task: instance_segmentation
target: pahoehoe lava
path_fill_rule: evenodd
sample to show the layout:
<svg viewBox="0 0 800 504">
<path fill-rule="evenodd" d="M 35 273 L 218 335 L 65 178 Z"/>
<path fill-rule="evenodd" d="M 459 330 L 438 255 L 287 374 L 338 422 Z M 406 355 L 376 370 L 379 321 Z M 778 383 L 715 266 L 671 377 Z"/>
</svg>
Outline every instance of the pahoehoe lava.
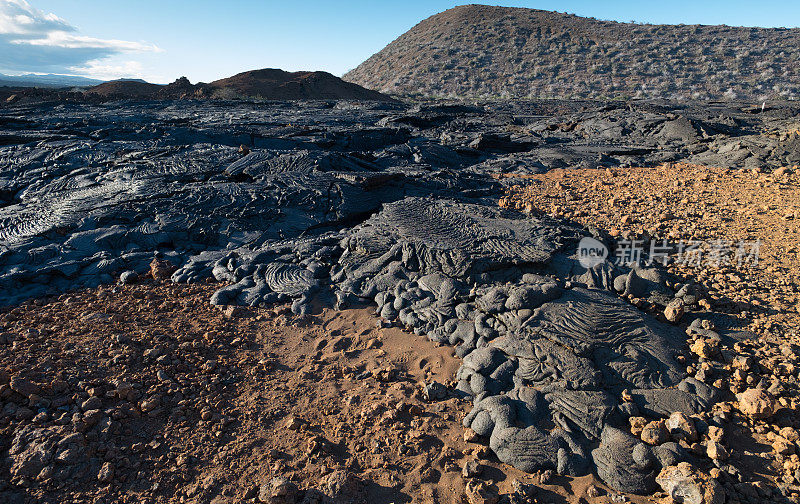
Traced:
<svg viewBox="0 0 800 504">
<path fill-rule="evenodd" d="M 626 303 L 619 295 L 633 294 L 662 306 L 691 291 L 659 268 L 631 268 L 605 263 L 586 270 L 576 258 L 576 244 L 585 235 L 604 241 L 603 233 L 562 220 L 499 208 L 506 174 L 526 175 L 565 166 L 648 166 L 675 161 L 706 163 L 732 168 L 772 168 L 799 160 L 796 141 L 759 133 L 787 129 L 798 109 L 777 105 L 761 113 L 737 104 L 685 105 L 534 101 L 473 105 L 328 102 L 216 103 L 186 101 L 63 105 L 27 105 L 0 109 L 0 294 L 3 306 L 76 288 L 114 282 L 123 271 L 145 272 L 154 256 L 175 263 L 174 282 L 198 282 L 212 277 L 226 284 L 211 297 L 214 304 L 261 306 L 291 301 L 294 313 L 309 313 L 314 299 L 342 308 L 354 303 L 375 303 L 379 317 L 454 348 L 464 362 L 457 374 L 457 392 L 475 403 L 463 424 L 486 438 L 500 460 L 527 471 L 550 468 L 567 475 L 597 474 L 615 490 L 641 493 L 653 491 L 658 469 L 691 456 L 677 443 L 648 447 L 623 429 L 628 417 L 679 410 L 691 414 L 706 409 L 720 391 L 687 375 L 675 358 L 685 344 L 685 334 Z"/>
</svg>

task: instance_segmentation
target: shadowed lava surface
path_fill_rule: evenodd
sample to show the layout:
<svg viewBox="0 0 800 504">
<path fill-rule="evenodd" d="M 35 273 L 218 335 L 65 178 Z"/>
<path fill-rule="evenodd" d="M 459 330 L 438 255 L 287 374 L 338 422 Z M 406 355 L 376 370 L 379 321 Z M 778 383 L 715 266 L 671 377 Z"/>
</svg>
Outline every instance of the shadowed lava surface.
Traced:
<svg viewBox="0 0 800 504">
<path fill-rule="evenodd" d="M 3 109 L 0 185 L 0 294 L 5 304 L 116 280 L 132 282 L 154 263 L 155 275 L 190 284 L 212 279 L 226 284 L 211 296 L 212 305 L 268 306 L 288 302 L 294 314 L 310 314 L 317 302 L 340 309 L 368 301 L 384 320 L 453 347 L 463 361 L 451 392 L 474 401 L 463 425 L 487 441 L 498 459 L 524 471 L 550 470 L 573 477 L 595 472 L 614 491 L 653 493 L 659 471 L 693 457 L 679 442 L 647 444 L 627 432 L 628 421 L 641 415 L 702 414 L 727 392 L 696 378 L 685 369 L 686 335 L 619 297 L 636 297 L 661 310 L 695 290 L 661 268 L 630 268 L 604 263 L 587 270 L 576 259 L 576 244 L 585 235 L 600 238 L 599 231 L 547 215 L 530 215 L 496 205 L 510 182 L 497 174 L 529 175 L 572 166 L 626 167 L 682 160 L 731 168 L 775 168 L 798 160 L 797 139 L 790 134 L 797 111 L 787 105 L 760 112 L 745 106 L 535 102 L 474 105 L 319 102 L 297 103 L 199 103 L 186 101 L 88 106 L 29 106 Z M 725 339 L 735 334 L 735 323 L 718 331 Z"/>
</svg>

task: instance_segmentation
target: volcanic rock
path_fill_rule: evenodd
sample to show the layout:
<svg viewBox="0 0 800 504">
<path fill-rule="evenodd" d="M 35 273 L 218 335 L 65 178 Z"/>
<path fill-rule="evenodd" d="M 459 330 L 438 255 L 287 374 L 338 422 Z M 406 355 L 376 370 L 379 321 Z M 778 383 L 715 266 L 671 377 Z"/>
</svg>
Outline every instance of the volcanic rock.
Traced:
<svg viewBox="0 0 800 504">
<path fill-rule="evenodd" d="M 298 488 L 295 484 L 284 477 L 275 477 L 260 487 L 258 495 L 258 501 L 271 504 L 287 504 L 295 502 L 295 496 L 298 492 Z"/>
<path fill-rule="evenodd" d="M 150 272 L 153 279 L 157 280 L 161 280 L 168 279 L 176 269 L 176 267 L 168 261 L 156 258 L 154 258 L 150 265 Z"/>
<path fill-rule="evenodd" d="M 674 300 L 668 304 L 664 310 L 664 315 L 667 320 L 672 323 L 676 323 L 680 321 L 684 314 L 684 305 L 682 300 Z"/>
<path fill-rule="evenodd" d="M 113 481 L 114 475 L 114 470 L 113 465 L 109 462 L 105 462 L 101 467 L 97 475 L 97 478 L 100 483 L 109 483 Z"/>
<path fill-rule="evenodd" d="M 759 388 L 751 388 L 746 390 L 737 396 L 739 410 L 746 415 L 754 419 L 760 419 L 769 418 L 774 413 L 774 401 L 770 395 L 764 390 Z"/>
<path fill-rule="evenodd" d="M 723 445 L 716 441 L 709 440 L 706 452 L 709 458 L 713 460 L 718 460 L 723 461 L 727 459 L 729 455 L 728 452 Z"/>
<path fill-rule="evenodd" d="M 664 467 L 656 478 L 659 485 L 675 502 L 681 502 L 685 504 L 723 504 L 725 500 L 725 493 L 721 485 L 707 475 L 697 470 L 687 463 L 683 462 L 675 466 Z"/>
<path fill-rule="evenodd" d="M 499 500 L 499 495 L 486 483 L 482 481 L 472 479 L 467 482 L 465 492 L 469 504 L 496 504 Z"/>
<path fill-rule="evenodd" d="M 33 395 L 37 395 L 41 394 L 42 388 L 37 384 L 18 375 L 16 375 L 11 377 L 9 385 L 11 389 L 26 397 Z"/>
<path fill-rule="evenodd" d="M 689 443 L 697 441 L 698 437 L 698 433 L 693 421 L 682 412 L 673 412 L 666 421 L 665 425 L 668 430 L 671 437 L 676 441 L 683 440 Z"/>
<path fill-rule="evenodd" d="M 640 436 L 642 441 L 650 445 L 659 445 L 667 441 L 669 433 L 665 427 L 664 421 L 661 420 L 648 423 L 643 429 Z"/>
</svg>

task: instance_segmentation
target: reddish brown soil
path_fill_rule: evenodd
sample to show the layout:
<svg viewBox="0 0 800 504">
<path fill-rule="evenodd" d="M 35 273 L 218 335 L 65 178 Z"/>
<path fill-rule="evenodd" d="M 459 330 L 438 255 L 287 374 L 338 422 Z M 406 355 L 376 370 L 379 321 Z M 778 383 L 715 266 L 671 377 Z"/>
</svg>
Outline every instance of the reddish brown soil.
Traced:
<svg viewBox="0 0 800 504">
<path fill-rule="evenodd" d="M 40 389 L 36 397 L 23 397 L 0 384 L 0 397 L 18 407 L 16 414 L 0 418 L 1 449 L 5 453 L 16 431 L 25 426 L 53 431 L 64 437 L 76 431 L 84 433 L 86 457 L 110 463 L 115 477 L 108 483 L 100 483 L 95 472 L 61 482 L 47 474 L 28 480 L 10 477 L 8 459 L 0 462 L 0 476 L 14 485 L 0 488 L 29 502 L 255 502 L 259 486 L 275 477 L 287 477 L 301 488 L 325 488 L 326 478 L 345 470 L 361 483 L 353 498 L 358 502 L 462 502 L 466 480 L 460 473 L 465 462 L 476 457 L 484 467 L 481 478 L 501 494 L 512 492 L 514 479 L 539 486 L 537 494 L 554 502 L 578 502 L 594 477 L 572 479 L 556 477 L 546 485 L 539 483 L 539 474 L 527 475 L 498 462 L 482 442 L 465 442 L 461 420 L 471 404 L 455 398 L 431 402 L 422 397 L 420 383 L 435 381 L 449 385 L 460 362 L 451 349 L 395 328 L 378 328 L 371 308 L 335 312 L 326 309 L 313 316 L 294 316 L 285 308 L 254 311 L 236 308 L 223 313 L 207 302 L 216 285 L 185 285 L 147 282 L 139 285 L 106 287 L 63 295 L 54 300 L 30 302 L 0 313 L 6 346 L 0 346 L 0 368 L 10 376 L 31 381 Z M 70 413 L 34 419 L 32 401 L 45 399 L 74 409 L 94 395 L 102 400 L 101 416 L 112 420 L 107 428 L 84 425 Z M 121 381 L 133 386 L 134 395 L 120 398 Z"/>
</svg>

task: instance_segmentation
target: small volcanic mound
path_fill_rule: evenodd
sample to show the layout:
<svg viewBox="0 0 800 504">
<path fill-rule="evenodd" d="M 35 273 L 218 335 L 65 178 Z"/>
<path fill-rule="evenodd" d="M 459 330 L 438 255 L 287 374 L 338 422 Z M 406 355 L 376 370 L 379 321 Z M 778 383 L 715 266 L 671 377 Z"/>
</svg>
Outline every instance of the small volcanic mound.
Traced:
<svg viewBox="0 0 800 504">
<path fill-rule="evenodd" d="M 240 73 L 228 78 L 218 80 L 213 82 L 209 85 L 215 95 L 235 95 L 280 100 L 313 99 L 351 99 L 384 101 L 391 100 L 388 96 L 342 80 L 326 72 L 316 71 L 287 72 L 279 69 L 262 69 Z"/>
<path fill-rule="evenodd" d="M 139 80 L 117 80 L 104 83 L 93 87 L 88 90 L 88 93 L 95 94 L 105 97 L 147 98 L 154 97 L 164 86 L 150 83 Z"/>
</svg>

